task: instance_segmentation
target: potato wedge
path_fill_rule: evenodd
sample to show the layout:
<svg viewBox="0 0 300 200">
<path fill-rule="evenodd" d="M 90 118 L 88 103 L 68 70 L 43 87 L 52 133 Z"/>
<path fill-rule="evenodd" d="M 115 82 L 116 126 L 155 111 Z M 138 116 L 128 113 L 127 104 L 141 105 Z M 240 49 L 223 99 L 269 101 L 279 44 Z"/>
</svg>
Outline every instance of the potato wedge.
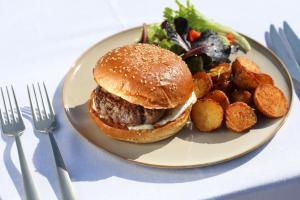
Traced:
<svg viewBox="0 0 300 200">
<path fill-rule="evenodd" d="M 246 57 L 242 56 L 239 57 L 238 56 L 234 62 L 233 61 L 232 67 L 234 72 L 246 71 L 254 73 L 261 73 L 261 71 L 258 65 L 251 60 Z"/>
<path fill-rule="evenodd" d="M 255 74 L 255 76 L 259 84 L 274 84 L 274 82 L 271 76 L 267 74 L 263 73 L 259 74 Z"/>
<path fill-rule="evenodd" d="M 288 109 L 288 103 L 282 91 L 275 86 L 271 84 L 260 84 L 256 89 L 254 93 L 253 99 L 256 106 L 259 111 L 264 115 L 270 118 L 277 118 L 283 116 L 287 113 Z"/>
<path fill-rule="evenodd" d="M 225 112 L 226 107 L 230 104 L 230 103 L 228 98 L 224 92 L 220 90 L 214 90 L 210 92 L 203 98 L 206 99 L 210 99 L 214 100 L 219 103 L 222 107 Z"/>
<path fill-rule="evenodd" d="M 197 102 L 193 105 L 191 113 L 191 118 L 194 124 L 197 129 L 203 132 L 209 132 L 214 130 L 220 127 L 222 123 L 223 119 L 223 115 L 224 113 L 223 109 L 220 104 L 215 101 L 211 99 L 200 99 L 202 100 L 197 100 Z"/>
<path fill-rule="evenodd" d="M 230 99 L 232 103 L 237 102 L 243 102 L 249 105 L 252 103 L 252 95 L 249 91 L 245 90 L 239 90 L 232 92 L 230 96 Z"/>
<path fill-rule="evenodd" d="M 232 69 L 230 64 L 228 63 L 222 63 L 210 69 L 208 73 L 211 77 L 214 83 L 220 80 L 222 80 L 222 82 L 227 81 L 229 80 L 231 75 Z"/>
<path fill-rule="evenodd" d="M 197 98 L 201 98 L 207 94 L 212 88 L 213 84 L 211 77 L 205 72 L 197 72 L 197 73 L 193 75 L 194 87 L 194 91 L 197 97 Z"/>
<path fill-rule="evenodd" d="M 257 120 L 257 118 L 252 108 L 245 103 L 241 102 L 236 102 L 234 103 L 229 105 L 226 110 L 225 115 L 226 123 L 226 127 L 235 132 L 239 133 L 244 131 L 252 127 L 252 126 L 256 124 Z"/>
</svg>

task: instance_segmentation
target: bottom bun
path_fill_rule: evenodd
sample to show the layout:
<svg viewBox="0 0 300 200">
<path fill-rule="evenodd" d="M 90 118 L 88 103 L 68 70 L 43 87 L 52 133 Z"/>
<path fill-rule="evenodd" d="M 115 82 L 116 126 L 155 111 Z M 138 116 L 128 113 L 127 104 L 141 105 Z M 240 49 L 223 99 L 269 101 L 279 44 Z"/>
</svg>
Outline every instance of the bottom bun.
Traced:
<svg viewBox="0 0 300 200">
<path fill-rule="evenodd" d="M 188 107 L 177 119 L 168 123 L 163 126 L 157 127 L 153 129 L 132 130 L 117 128 L 118 127 L 113 127 L 107 124 L 99 118 L 97 112 L 94 111 L 92 107 L 92 98 L 91 98 L 88 103 L 90 116 L 91 116 L 98 126 L 104 133 L 113 138 L 119 140 L 136 143 L 150 143 L 159 141 L 170 137 L 174 135 L 182 129 L 186 123 L 188 119 L 192 106 Z"/>
</svg>

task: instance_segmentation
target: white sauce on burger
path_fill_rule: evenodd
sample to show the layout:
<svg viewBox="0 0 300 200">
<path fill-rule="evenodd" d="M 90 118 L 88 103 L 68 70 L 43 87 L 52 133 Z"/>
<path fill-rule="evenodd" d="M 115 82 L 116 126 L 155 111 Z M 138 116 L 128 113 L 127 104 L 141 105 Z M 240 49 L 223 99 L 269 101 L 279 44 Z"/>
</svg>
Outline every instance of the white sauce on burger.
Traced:
<svg viewBox="0 0 300 200">
<path fill-rule="evenodd" d="M 182 105 L 176 108 L 168 110 L 168 113 L 159 121 L 155 124 L 161 126 L 166 124 L 171 121 L 173 121 L 179 117 L 190 105 L 194 104 L 197 100 L 196 96 L 194 92 L 192 92 L 192 94 L 188 100 Z M 128 126 L 127 126 L 129 130 L 141 130 L 148 129 L 152 129 L 155 127 L 151 124 L 140 124 L 142 125 Z M 93 98 L 92 107 L 96 112 L 96 106 Z"/>
</svg>

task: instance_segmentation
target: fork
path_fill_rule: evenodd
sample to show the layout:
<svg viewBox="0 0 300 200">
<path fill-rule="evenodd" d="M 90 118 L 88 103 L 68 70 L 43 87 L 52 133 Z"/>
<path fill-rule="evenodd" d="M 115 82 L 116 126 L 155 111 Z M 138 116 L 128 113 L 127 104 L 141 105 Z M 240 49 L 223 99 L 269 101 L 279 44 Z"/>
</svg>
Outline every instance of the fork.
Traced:
<svg viewBox="0 0 300 200">
<path fill-rule="evenodd" d="M 34 107 L 29 86 L 27 84 L 27 89 L 29 98 L 33 121 L 34 126 L 37 131 L 48 134 L 49 136 L 55 161 L 57 172 L 61 193 L 62 199 L 66 200 L 70 200 L 75 199 L 75 195 L 72 187 L 70 178 L 66 168 L 64 162 L 57 144 L 53 135 L 53 132 L 56 126 L 56 121 L 54 112 L 51 105 L 45 84 L 43 82 L 44 95 L 42 95 L 42 91 L 39 82 L 37 85 L 39 94 L 41 107 L 40 107 L 37 96 L 36 88 L 33 83 L 32 88 L 36 107 Z M 47 114 L 46 106 L 48 110 Z M 45 98 L 42 97 L 45 96 Z"/>
<path fill-rule="evenodd" d="M 9 92 L 8 87 L 6 87 L 7 98 L 8 100 L 9 105 L 9 109 L 8 109 L 2 88 L 1 86 L 1 94 L 4 107 L 4 113 L 0 108 L 0 117 L 2 133 L 5 135 L 10 136 L 14 136 L 15 138 L 19 159 L 21 170 L 22 171 L 23 183 L 25 191 L 26 199 L 31 200 L 37 200 L 39 199 L 37 193 L 37 191 L 29 170 L 25 157 L 20 138 L 25 129 L 24 123 L 22 118 L 13 87 L 11 85 L 11 91 L 13 95 L 13 104 L 12 103 Z M 13 105 L 14 103 L 15 109 L 13 109 Z M 15 112 L 16 109 L 16 114 Z"/>
</svg>

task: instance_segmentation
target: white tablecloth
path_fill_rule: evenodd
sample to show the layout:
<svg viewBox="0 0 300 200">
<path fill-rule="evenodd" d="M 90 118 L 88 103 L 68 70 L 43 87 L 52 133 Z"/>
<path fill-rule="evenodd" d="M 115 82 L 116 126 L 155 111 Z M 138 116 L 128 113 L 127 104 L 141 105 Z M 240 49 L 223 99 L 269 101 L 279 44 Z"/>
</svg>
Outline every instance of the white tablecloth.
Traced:
<svg viewBox="0 0 300 200">
<path fill-rule="evenodd" d="M 55 135 L 73 182 L 78 199 L 200 199 L 204 198 L 251 199 L 255 198 L 292 199 L 300 198 L 300 170 L 299 145 L 300 138 L 299 129 L 299 116 L 300 102 L 295 94 L 292 110 L 285 124 L 272 141 L 255 151 L 243 157 L 227 163 L 201 169 L 177 170 L 170 170 L 158 169 L 140 166 L 118 159 L 98 149 L 80 138 L 76 132 L 71 128 L 64 116 L 61 101 L 61 87 L 64 76 L 77 57 L 90 46 L 105 37 L 127 28 L 139 25 L 145 22 L 159 22 L 162 18 L 162 11 L 165 6 L 175 7 L 173 0 L 163 1 L 156 0 L 142 1 L 101 0 L 85 1 L 58 0 L 46 1 L 36 0 L 20 1 L 0 0 L 0 86 L 14 85 L 20 105 L 24 114 L 26 128 L 22 140 L 27 160 L 42 199 L 55 199 L 59 197 L 59 189 L 57 184 L 53 158 L 48 137 L 45 135 L 33 132 L 29 110 L 29 103 L 26 91 L 26 84 L 39 81 L 45 81 L 51 95 L 59 121 L 60 127 Z M 259 0 L 243 1 L 226 0 L 226 1 L 194 0 L 196 7 L 204 13 L 217 21 L 228 25 L 264 43 L 264 32 L 268 30 L 270 24 L 282 25 L 282 21 L 287 20 L 295 29 L 300 35 L 299 12 L 300 5 L 297 0 L 289 0 L 263 1 Z M 0 136 L 0 197 L 5 200 L 19 199 L 24 196 L 22 181 L 16 147 L 13 138 Z"/>
</svg>

